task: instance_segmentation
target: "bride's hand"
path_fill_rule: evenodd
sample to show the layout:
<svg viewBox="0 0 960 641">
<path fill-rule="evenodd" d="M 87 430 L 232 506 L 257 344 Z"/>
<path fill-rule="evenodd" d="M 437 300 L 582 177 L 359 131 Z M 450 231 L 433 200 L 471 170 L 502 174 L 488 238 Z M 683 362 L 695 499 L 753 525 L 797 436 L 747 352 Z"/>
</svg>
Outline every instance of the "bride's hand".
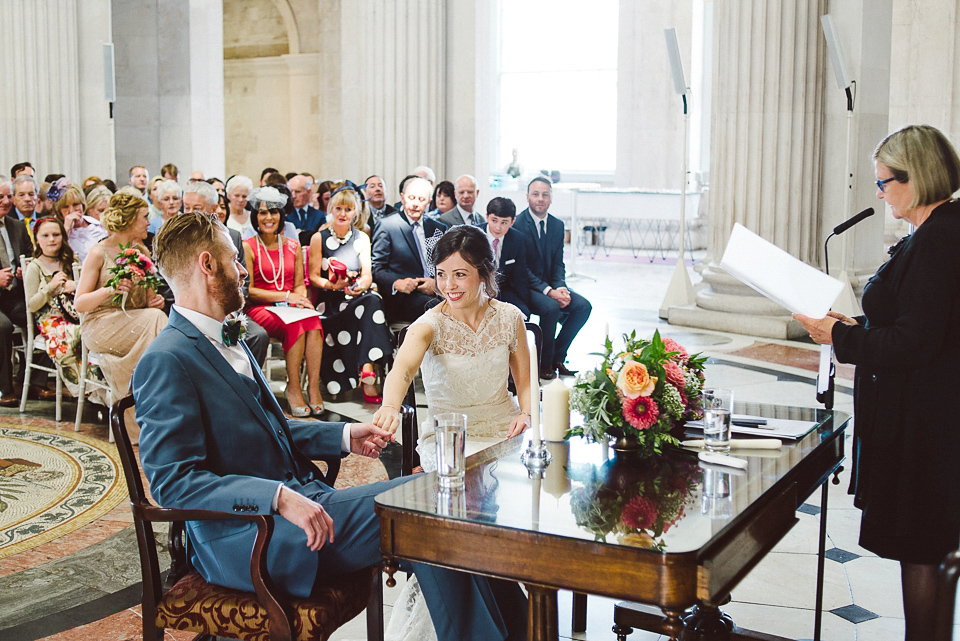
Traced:
<svg viewBox="0 0 960 641">
<path fill-rule="evenodd" d="M 526 413 L 521 413 L 512 420 L 508 434 L 508 438 L 515 436 L 522 433 L 530 427 L 530 418 Z"/>
<path fill-rule="evenodd" d="M 376 412 L 371 422 L 378 427 L 391 433 L 395 433 L 400 425 L 400 412 L 395 409 L 391 406 L 386 405 L 382 405 Z"/>
</svg>

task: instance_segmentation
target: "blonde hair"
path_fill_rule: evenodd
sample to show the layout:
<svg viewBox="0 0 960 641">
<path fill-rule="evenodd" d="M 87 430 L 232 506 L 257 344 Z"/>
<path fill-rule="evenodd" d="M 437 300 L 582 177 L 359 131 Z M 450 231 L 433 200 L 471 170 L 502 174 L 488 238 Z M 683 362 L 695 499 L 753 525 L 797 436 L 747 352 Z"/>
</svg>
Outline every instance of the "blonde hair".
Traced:
<svg viewBox="0 0 960 641">
<path fill-rule="evenodd" d="M 352 226 L 362 231 L 365 227 L 369 216 L 369 211 L 357 192 L 351 188 L 347 188 L 333 194 L 328 204 L 328 212 L 326 216 L 326 221 L 328 225 L 332 224 L 333 217 L 330 211 L 336 205 L 350 205 L 356 212 Z M 346 183 L 335 183 L 330 191 L 335 191 L 346 185 Z"/>
<path fill-rule="evenodd" d="M 874 160 L 890 168 L 895 180 L 900 183 L 911 183 L 915 196 L 907 209 L 911 209 L 949 199 L 960 187 L 960 161 L 955 150 L 947 138 L 936 128 L 926 125 L 909 125 L 889 135 L 881 141 L 873 155 Z"/>
<path fill-rule="evenodd" d="M 66 186 L 58 199 L 53 204 L 53 213 L 62 220 L 62 209 L 70 205 L 77 203 L 81 204 L 85 213 L 86 207 L 86 199 L 81 189 L 74 184 Z"/>
<path fill-rule="evenodd" d="M 120 190 L 110 198 L 110 207 L 101 214 L 101 223 L 108 232 L 121 232 L 129 228 L 137 216 L 140 210 L 147 207 L 147 203 L 142 197 Z"/>
<path fill-rule="evenodd" d="M 86 201 L 86 209 L 89 210 L 93 209 L 102 201 L 109 201 L 113 195 L 107 187 L 103 185 L 97 185 L 87 194 Z"/>
</svg>

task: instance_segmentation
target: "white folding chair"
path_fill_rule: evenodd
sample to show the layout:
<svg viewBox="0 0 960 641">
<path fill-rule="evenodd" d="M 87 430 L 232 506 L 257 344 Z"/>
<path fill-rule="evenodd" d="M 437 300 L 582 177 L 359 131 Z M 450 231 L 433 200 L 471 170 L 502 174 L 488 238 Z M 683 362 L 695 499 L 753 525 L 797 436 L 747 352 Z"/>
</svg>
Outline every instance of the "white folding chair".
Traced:
<svg viewBox="0 0 960 641">
<path fill-rule="evenodd" d="M 46 341 L 42 335 L 37 335 L 34 318 L 29 306 L 29 301 L 25 287 L 24 292 L 26 315 L 26 330 L 23 342 L 25 364 L 23 385 L 19 410 L 22 414 L 25 410 L 29 392 L 31 370 L 37 370 L 56 375 L 56 395 L 55 418 L 57 422 L 61 421 L 62 411 L 62 375 L 59 363 L 55 361 L 53 368 L 33 363 L 34 352 L 38 350 L 46 354 Z M 34 259 L 20 255 L 20 265 L 24 273 Z"/>
<path fill-rule="evenodd" d="M 86 344 L 82 339 L 83 332 L 81 324 L 81 365 L 79 375 L 79 386 L 77 400 L 77 409 L 75 421 L 75 431 L 80 431 L 83 409 L 86 398 L 87 385 L 91 385 L 97 388 L 105 390 L 108 409 L 114 403 L 109 385 L 86 375 L 90 364 L 96 364 L 96 354 L 90 352 Z M 74 276 L 74 282 L 80 282 L 81 265 L 75 263 L 73 268 Z M 108 430 L 108 439 L 110 443 L 114 443 L 114 436 L 112 430 Z"/>
</svg>

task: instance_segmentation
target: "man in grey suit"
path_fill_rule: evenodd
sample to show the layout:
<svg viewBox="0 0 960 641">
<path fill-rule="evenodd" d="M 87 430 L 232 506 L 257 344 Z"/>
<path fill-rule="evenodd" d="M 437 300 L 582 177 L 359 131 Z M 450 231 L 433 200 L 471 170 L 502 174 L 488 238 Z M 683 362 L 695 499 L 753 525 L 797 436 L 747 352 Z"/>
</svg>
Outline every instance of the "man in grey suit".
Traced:
<svg viewBox="0 0 960 641">
<path fill-rule="evenodd" d="M 455 194 L 458 205 L 438 219 L 449 226 L 467 224 L 478 226 L 484 223 L 484 218 L 474 210 L 476 199 L 479 193 L 477 182 L 473 176 L 465 174 L 459 177 L 455 184 Z"/>
<path fill-rule="evenodd" d="M 13 407 L 19 405 L 19 400 L 14 391 L 11 360 L 14 325 L 22 328 L 26 327 L 26 311 L 21 269 L 19 259 L 21 255 L 31 256 L 33 248 L 24 222 L 18 219 L 10 195 L 12 191 L 12 182 L 4 177 L 0 182 L 0 265 L 0 407 Z M 27 176 L 30 181 L 34 180 Z"/>
<path fill-rule="evenodd" d="M 155 255 L 160 270 L 173 289 L 176 300 L 169 322 L 141 358 L 132 380 L 140 434 L 140 458 L 153 497 L 164 507 L 276 515 L 267 561 L 270 578 L 283 591 L 298 598 L 310 595 L 320 578 L 350 573 L 379 562 L 379 522 L 374 511 L 374 496 L 407 480 L 399 479 L 339 490 L 327 486 L 313 459 L 356 453 L 376 457 L 393 435 L 369 423 L 288 422 L 242 340 L 221 325 L 227 315 L 243 307 L 241 280 L 247 276 L 224 226 L 209 216 L 192 212 L 171 218 L 155 238 Z M 524 639 L 526 632 L 526 600 L 517 584 L 412 563 L 440 641 Z M 249 554 L 256 531 L 252 524 L 233 521 L 205 521 L 186 523 L 191 563 L 209 583 L 251 591 Z"/>
</svg>

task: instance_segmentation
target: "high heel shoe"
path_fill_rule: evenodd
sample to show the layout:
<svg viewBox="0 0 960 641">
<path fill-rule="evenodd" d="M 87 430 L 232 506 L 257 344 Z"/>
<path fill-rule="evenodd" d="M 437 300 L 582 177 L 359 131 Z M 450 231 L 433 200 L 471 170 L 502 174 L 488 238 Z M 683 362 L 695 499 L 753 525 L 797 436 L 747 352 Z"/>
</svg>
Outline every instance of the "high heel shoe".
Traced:
<svg viewBox="0 0 960 641">
<path fill-rule="evenodd" d="M 305 418 L 311 416 L 311 410 L 310 406 L 302 405 L 304 406 L 293 405 L 287 392 L 290 389 L 288 385 L 285 395 L 291 416 L 295 418 Z"/>
<path fill-rule="evenodd" d="M 325 410 L 322 402 L 319 404 L 312 404 L 309 406 L 310 416 L 317 417 L 323 414 Z"/>
<path fill-rule="evenodd" d="M 376 375 L 371 372 L 363 372 L 360 377 L 361 385 L 367 385 L 374 386 L 376 381 Z M 368 395 L 364 389 L 363 394 L 364 402 L 366 403 L 378 405 L 382 404 L 382 396 L 372 395 Z"/>
</svg>

